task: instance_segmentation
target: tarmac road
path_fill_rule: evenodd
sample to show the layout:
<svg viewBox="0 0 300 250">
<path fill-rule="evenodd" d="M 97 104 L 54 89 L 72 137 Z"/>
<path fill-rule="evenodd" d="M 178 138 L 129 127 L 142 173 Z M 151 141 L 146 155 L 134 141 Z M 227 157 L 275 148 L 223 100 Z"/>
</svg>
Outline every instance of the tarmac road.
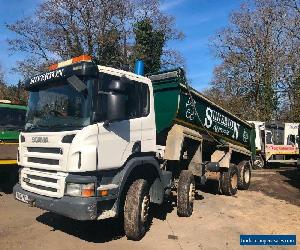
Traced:
<svg viewBox="0 0 300 250">
<path fill-rule="evenodd" d="M 201 191 L 196 200 L 192 217 L 188 218 L 179 218 L 176 214 L 176 208 L 171 204 L 166 204 L 162 207 L 154 208 L 154 216 L 151 227 L 144 238 L 138 242 L 128 241 L 124 235 L 118 221 L 112 220 L 89 222 L 79 222 L 48 212 L 43 211 L 37 208 L 32 208 L 14 200 L 11 194 L 0 192 L 0 249 L 7 249 L 133 249 L 246 249 L 239 245 L 240 234 L 297 234 L 298 247 L 276 248 L 277 249 L 300 249 L 300 173 L 293 167 L 285 167 L 280 169 L 257 171 L 253 172 L 253 182 L 249 191 L 239 191 L 235 197 L 229 197 L 215 194 L 206 188 Z M 258 249 L 270 249 L 270 247 L 264 247 Z M 252 247 L 248 249 L 257 249 Z"/>
</svg>

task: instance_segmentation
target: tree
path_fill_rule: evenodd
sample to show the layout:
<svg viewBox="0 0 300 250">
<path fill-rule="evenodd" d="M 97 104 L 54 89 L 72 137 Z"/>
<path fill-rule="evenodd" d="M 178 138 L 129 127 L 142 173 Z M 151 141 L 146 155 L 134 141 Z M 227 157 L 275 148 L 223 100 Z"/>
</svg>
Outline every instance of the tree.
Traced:
<svg viewBox="0 0 300 250">
<path fill-rule="evenodd" d="M 19 104 L 26 105 L 27 101 L 27 96 L 28 98 L 26 91 L 24 90 L 24 86 L 20 80 L 17 86 L 12 85 L 8 85 L 5 80 L 5 73 L 0 64 L 0 100 L 9 100 L 13 102 L 14 103 Z"/>
<path fill-rule="evenodd" d="M 286 7 L 287 3 L 294 7 L 295 0 L 284 0 L 285 3 L 279 0 L 272 0 L 260 1 L 256 0 L 243 5 L 240 10 L 233 12 L 230 17 L 228 26 L 217 33 L 211 43 L 211 47 L 216 57 L 221 60 L 221 64 L 216 67 L 214 71 L 214 77 L 211 88 L 206 91 L 207 95 L 213 98 L 222 105 L 236 113 L 240 113 L 242 118 L 250 120 L 262 120 L 281 119 L 282 114 L 283 104 L 287 99 L 294 99 L 290 93 L 296 93 L 293 83 L 295 78 L 295 73 L 299 68 L 299 53 L 291 53 L 299 50 L 299 43 L 295 42 L 298 33 L 294 31 L 300 28 L 295 24 L 299 22 L 299 13 L 292 7 Z M 238 107 L 241 108 L 239 112 Z"/>
<path fill-rule="evenodd" d="M 134 62 L 137 58 L 143 60 L 145 64 L 145 74 L 149 73 L 153 73 L 159 71 L 161 67 L 161 57 L 163 53 L 163 48 L 165 44 L 165 36 L 163 31 L 159 30 L 154 30 L 150 19 L 145 19 L 135 24 L 134 32 L 135 36 L 135 44 L 133 48 L 133 56 Z"/>
<path fill-rule="evenodd" d="M 299 0 L 285 0 L 279 1 L 277 1 L 278 6 L 282 11 L 284 15 L 283 25 L 284 31 L 287 35 L 288 41 L 285 45 L 285 49 L 286 51 L 285 56 L 283 59 L 283 73 L 281 77 L 281 84 L 280 88 L 284 101 L 281 112 L 282 116 L 282 119 L 291 121 L 292 122 L 299 122 L 300 118 L 300 4 Z"/>
<path fill-rule="evenodd" d="M 4 77 L 4 69 L 3 71 L 1 64 L 0 67 L 0 100 L 6 99 L 5 98 L 7 95 L 7 89 Z"/>
<path fill-rule="evenodd" d="M 150 20 L 155 30 L 159 27 L 160 32 L 162 32 L 166 41 L 182 38 L 182 34 L 174 28 L 174 19 L 168 15 L 161 12 L 159 8 L 159 0 L 145 0 L 141 1 L 135 0 L 117 0 L 113 1 L 105 0 L 46 0 L 37 7 L 35 14 L 30 17 L 23 18 L 12 24 L 7 24 L 7 28 L 17 34 L 17 38 L 13 38 L 8 40 L 11 52 L 24 52 L 29 56 L 24 60 L 19 62 L 17 69 L 27 76 L 30 71 L 31 75 L 40 71 L 53 62 L 58 60 L 62 60 L 83 54 L 88 54 L 92 56 L 96 62 L 108 66 L 121 67 L 121 65 L 132 63 L 130 60 L 135 39 L 133 30 L 135 24 L 143 20 Z M 173 53 L 165 47 L 162 54 Z"/>
</svg>

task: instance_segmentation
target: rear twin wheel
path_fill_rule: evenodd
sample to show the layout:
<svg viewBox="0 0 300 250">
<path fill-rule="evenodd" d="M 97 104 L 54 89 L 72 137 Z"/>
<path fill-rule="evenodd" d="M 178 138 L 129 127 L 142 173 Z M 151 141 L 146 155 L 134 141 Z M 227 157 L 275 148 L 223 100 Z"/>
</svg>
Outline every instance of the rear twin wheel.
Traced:
<svg viewBox="0 0 300 250">
<path fill-rule="evenodd" d="M 236 165 L 231 163 L 227 171 L 221 172 L 220 181 L 220 192 L 223 194 L 230 196 L 234 195 L 237 193 L 238 185 L 238 169 Z"/>
<path fill-rule="evenodd" d="M 234 164 L 230 164 L 230 166 L 226 172 L 221 172 L 220 183 L 220 192 L 223 194 L 231 196 L 236 194 L 238 189 L 242 190 L 246 190 L 248 189 L 250 185 L 251 175 L 251 166 L 249 161 L 243 161 L 237 166 Z"/>
<path fill-rule="evenodd" d="M 177 212 L 178 216 L 183 217 L 188 217 L 192 215 L 193 209 L 193 205 L 195 197 L 195 182 L 194 177 L 191 171 L 187 170 L 182 170 L 179 177 L 177 192 Z"/>
</svg>

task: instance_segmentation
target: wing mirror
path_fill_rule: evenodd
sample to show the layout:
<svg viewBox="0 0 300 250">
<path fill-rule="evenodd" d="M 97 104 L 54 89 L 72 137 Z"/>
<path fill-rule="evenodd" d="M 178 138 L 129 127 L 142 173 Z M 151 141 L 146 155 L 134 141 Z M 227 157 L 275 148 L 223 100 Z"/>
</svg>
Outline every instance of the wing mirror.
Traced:
<svg viewBox="0 0 300 250">
<path fill-rule="evenodd" d="M 110 122 L 127 119 L 126 118 L 126 104 L 128 97 L 128 92 L 127 92 L 129 84 L 130 84 L 130 80 L 126 78 L 120 78 L 120 80 L 112 80 L 109 84 L 108 89 L 109 93 L 107 97 L 107 108 L 108 106 L 107 115 L 107 120 Z"/>
<path fill-rule="evenodd" d="M 113 80 L 109 83 L 107 88 L 107 92 L 102 92 L 102 94 L 105 94 L 106 103 L 107 105 L 105 126 L 106 126 L 112 122 L 126 119 L 126 105 L 128 98 L 128 88 L 131 83 L 131 80 L 127 78 L 123 77 L 121 77 L 121 78 L 117 80 Z M 92 120 L 95 121 L 99 121 L 101 120 L 100 116 L 97 112 L 93 112 L 92 116 Z"/>
</svg>

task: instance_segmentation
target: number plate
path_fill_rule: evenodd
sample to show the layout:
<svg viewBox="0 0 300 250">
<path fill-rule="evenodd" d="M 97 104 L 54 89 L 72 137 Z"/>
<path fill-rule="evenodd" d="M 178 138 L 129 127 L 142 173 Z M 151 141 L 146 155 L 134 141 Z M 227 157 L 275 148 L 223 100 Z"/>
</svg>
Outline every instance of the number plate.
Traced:
<svg viewBox="0 0 300 250">
<path fill-rule="evenodd" d="M 28 195 L 23 194 L 19 192 L 16 192 L 16 199 L 21 201 L 25 203 L 29 203 L 29 199 Z"/>
</svg>

